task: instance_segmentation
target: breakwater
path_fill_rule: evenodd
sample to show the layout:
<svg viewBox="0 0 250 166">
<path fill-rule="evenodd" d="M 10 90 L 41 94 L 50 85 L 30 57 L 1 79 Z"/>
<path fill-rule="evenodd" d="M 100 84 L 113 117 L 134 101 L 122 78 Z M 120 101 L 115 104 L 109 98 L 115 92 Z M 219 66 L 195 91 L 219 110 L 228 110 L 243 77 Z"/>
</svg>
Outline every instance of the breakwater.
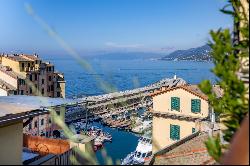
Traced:
<svg viewBox="0 0 250 166">
<path fill-rule="evenodd" d="M 179 86 L 186 84 L 186 81 L 181 78 L 167 78 L 144 87 L 138 88 L 131 90 L 122 91 L 95 96 L 90 96 L 83 98 L 79 99 L 77 104 L 79 108 L 77 110 L 73 109 L 67 112 L 66 117 L 66 122 L 73 121 L 78 119 L 82 119 L 87 117 L 99 118 L 104 119 L 108 117 L 112 119 L 112 115 L 124 116 L 131 110 L 137 110 L 142 107 L 149 108 L 152 104 L 152 99 L 148 96 L 155 91 L 159 90 L 163 87 L 168 88 Z M 103 123 L 108 122 L 107 123 L 111 121 L 104 120 Z"/>
</svg>

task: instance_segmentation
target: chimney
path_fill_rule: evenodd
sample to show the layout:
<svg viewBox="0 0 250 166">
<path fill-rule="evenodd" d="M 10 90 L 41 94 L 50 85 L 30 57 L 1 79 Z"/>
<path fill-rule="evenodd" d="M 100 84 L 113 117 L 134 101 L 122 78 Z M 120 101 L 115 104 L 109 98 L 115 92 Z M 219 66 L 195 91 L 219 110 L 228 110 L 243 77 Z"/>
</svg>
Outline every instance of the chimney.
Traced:
<svg viewBox="0 0 250 166">
<path fill-rule="evenodd" d="M 174 76 L 175 81 L 177 78 L 176 73 Z"/>
</svg>

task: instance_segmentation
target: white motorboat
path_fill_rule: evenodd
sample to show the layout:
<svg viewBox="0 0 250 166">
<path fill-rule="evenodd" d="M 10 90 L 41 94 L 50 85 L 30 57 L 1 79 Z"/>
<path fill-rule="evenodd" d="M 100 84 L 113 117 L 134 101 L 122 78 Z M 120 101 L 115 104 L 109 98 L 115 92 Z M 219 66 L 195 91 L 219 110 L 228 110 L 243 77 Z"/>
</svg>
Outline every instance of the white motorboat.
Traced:
<svg viewBox="0 0 250 166">
<path fill-rule="evenodd" d="M 128 156 L 124 159 L 122 161 L 121 165 L 140 165 L 144 163 L 146 158 L 152 155 L 152 143 L 151 139 L 145 137 L 141 137 L 138 141 L 138 144 L 135 151 L 127 155 Z"/>
</svg>

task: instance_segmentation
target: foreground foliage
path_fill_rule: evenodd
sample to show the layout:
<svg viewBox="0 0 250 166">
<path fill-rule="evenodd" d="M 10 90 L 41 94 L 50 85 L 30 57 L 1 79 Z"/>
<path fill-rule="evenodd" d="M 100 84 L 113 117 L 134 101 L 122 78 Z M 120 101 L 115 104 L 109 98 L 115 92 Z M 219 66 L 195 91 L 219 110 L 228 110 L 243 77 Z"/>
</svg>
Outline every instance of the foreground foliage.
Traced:
<svg viewBox="0 0 250 166">
<path fill-rule="evenodd" d="M 221 121 L 227 129 L 223 130 L 223 140 L 229 143 L 235 133 L 239 128 L 241 123 L 249 110 L 248 88 L 244 86 L 244 82 L 239 78 L 239 72 L 244 72 L 242 66 L 245 66 L 241 63 L 245 58 L 249 56 L 249 24 L 247 15 L 248 11 L 245 11 L 240 0 L 228 0 L 229 4 L 224 7 L 221 11 L 232 16 L 234 20 L 234 30 L 232 35 L 229 29 L 220 29 L 216 31 L 212 31 L 210 32 L 212 40 L 208 43 L 212 49 L 212 55 L 215 66 L 212 71 L 218 78 L 217 82 L 223 90 L 223 97 L 218 100 L 215 95 L 212 91 L 212 85 L 208 80 L 204 80 L 200 85 L 201 90 L 209 97 L 209 101 L 215 112 L 219 114 Z M 211 138 L 205 143 L 207 147 L 209 153 L 218 163 L 221 157 L 223 149 L 227 149 L 222 144 L 219 136 L 215 137 L 216 138 Z M 250 1 L 245 0 L 248 6 Z"/>
</svg>

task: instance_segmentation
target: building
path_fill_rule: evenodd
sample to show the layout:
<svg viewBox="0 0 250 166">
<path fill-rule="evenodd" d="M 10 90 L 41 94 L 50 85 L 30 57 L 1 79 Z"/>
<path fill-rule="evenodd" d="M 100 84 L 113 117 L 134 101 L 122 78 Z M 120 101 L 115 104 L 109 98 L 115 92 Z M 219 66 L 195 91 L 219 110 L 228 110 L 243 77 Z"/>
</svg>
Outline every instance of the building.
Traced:
<svg viewBox="0 0 250 166">
<path fill-rule="evenodd" d="M 10 101 L 17 103 L 23 103 L 30 106 L 36 105 L 39 109 L 42 106 L 49 106 L 52 104 L 56 106 L 53 106 L 53 109 L 61 119 L 62 121 L 66 121 L 65 120 L 66 105 L 62 105 L 67 102 L 67 106 L 72 105 L 69 103 L 74 103 L 75 101 L 71 99 L 55 98 L 44 97 L 36 96 L 18 95 L 15 95 L 11 96 L 4 96 L 0 97 L 0 101 L 7 103 L 12 102 Z M 26 134 L 34 136 L 54 137 L 60 137 L 60 133 L 61 129 L 54 121 L 50 114 L 46 114 L 34 116 L 30 118 L 25 118 L 24 120 L 23 133 Z"/>
<path fill-rule="evenodd" d="M 58 97 L 65 98 L 65 84 L 64 75 L 61 73 L 55 72 L 55 68 L 54 65 L 48 62 L 44 62 L 36 55 L 28 55 L 20 54 L 8 55 L 4 54 L 0 56 L 0 96 L 15 95 L 28 95 L 37 96 L 54 97 Z"/>
<path fill-rule="evenodd" d="M 162 88 L 162 90 L 152 93 L 151 96 L 153 99 L 153 108 L 151 111 L 153 115 L 153 127 L 152 131 L 153 147 L 153 153 L 174 143 L 183 138 L 196 132 L 196 131 L 205 130 L 205 128 L 202 122 L 206 121 L 210 119 L 210 114 L 212 110 L 209 105 L 208 98 L 206 95 L 201 92 L 197 85 L 186 85 L 167 89 L 169 88 Z M 218 86 L 214 86 L 213 89 L 217 96 L 221 96 L 222 92 Z"/>
<path fill-rule="evenodd" d="M 76 139 L 57 139 L 38 136 L 28 135 L 23 132 L 25 127 L 29 125 L 33 118 L 39 116 L 41 117 L 49 114 L 50 113 L 48 108 L 53 109 L 56 107 L 58 108 L 63 107 L 59 110 L 64 110 L 64 106 L 68 104 L 72 104 L 73 101 L 65 99 L 57 98 L 40 97 L 28 96 L 2 96 L 0 99 L 0 145 L 1 149 L 0 156 L 0 165 L 20 165 L 24 164 L 37 165 L 62 165 L 75 164 L 70 161 L 70 159 L 73 155 L 81 164 L 86 164 L 84 159 L 76 153 L 76 148 L 84 153 L 89 151 L 93 146 L 93 138 L 81 135 L 76 135 L 72 136 Z M 59 114 L 62 115 L 63 111 Z"/>
<path fill-rule="evenodd" d="M 19 93 L 17 91 L 18 87 L 18 75 L 14 72 L 13 72 L 11 68 L 7 66 L 2 66 L 0 63 L 0 96 L 2 96 L 15 95 Z"/>
<path fill-rule="evenodd" d="M 22 164 L 23 142 L 23 119 L 31 117 L 47 113 L 47 111 L 40 110 L 35 107 L 31 106 L 17 104 L 7 103 L 5 99 L 0 101 L 0 141 L 1 145 L 0 160 L 0 164 L 18 164 L 16 165 Z"/>
</svg>

